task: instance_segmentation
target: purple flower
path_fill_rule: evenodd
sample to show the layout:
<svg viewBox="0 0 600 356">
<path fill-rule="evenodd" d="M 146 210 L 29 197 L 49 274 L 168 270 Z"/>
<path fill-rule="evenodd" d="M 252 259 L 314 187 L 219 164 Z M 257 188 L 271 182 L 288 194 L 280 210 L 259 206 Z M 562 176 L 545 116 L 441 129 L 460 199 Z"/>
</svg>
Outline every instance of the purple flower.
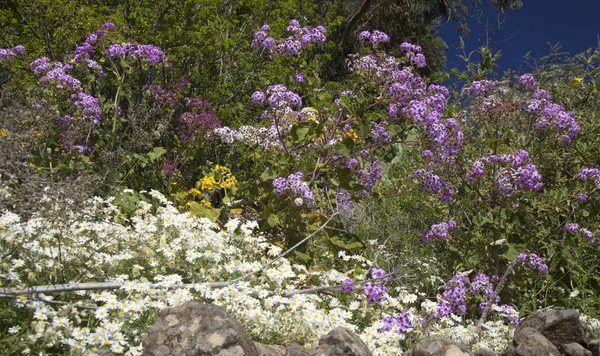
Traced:
<svg viewBox="0 0 600 356">
<path fill-rule="evenodd" d="M 264 92 L 260 91 L 256 91 L 251 95 L 251 99 L 254 104 L 262 104 L 265 100 L 266 97 Z"/>
<path fill-rule="evenodd" d="M 342 283 L 344 285 L 341 287 L 341 291 L 347 293 L 351 293 L 355 291 L 356 289 L 356 287 L 354 283 L 354 280 L 350 278 L 346 278 Z"/>
<path fill-rule="evenodd" d="M 383 283 L 377 284 L 372 284 L 368 282 L 364 284 L 362 291 L 367 297 L 367 302 L 372 305 L 378 305 L 387 299 L 386 292 L 387 294 L 387 287 Z"/>
<path fill-rule="evenodd" d="M 521 76 L 519 80 L 519 85 L 520 85 L 528 89 L 529 90 L 533 91 L 535 87 L 535 81 L 534 77 L 530 74 L 525 74 Z"/>
<path fill-rule="evenodd" d="M 380 146 L 388 143 L 391 142 L 392 138 L 391 134 L 381 125 L 375 122 L 371 122 L 371 124 L 374 128 L 370 131 L 370 135 L 371 134 L 373 139 L 373 143 L 378 146 Z"/>
<path fill-rule="evenodd" d="M 350 193 L 342 189 L 339 189 L 336 194 L 336 201 L 337 203 L 338 211 L 343 214 L 348 214 L 356 207 L 356 203 L 351 199 L 351 197 Z"/>
<path fill-rule="evenodd" d="M 441 223 L 431 225 L 430 230 L 426 232 L 423 232 L 421 236 L 423 241 L 426 242 L 430 239 L 434 237 L 439 239 L 443 241 L 449 238 L 449 230 L 457 228 L 457 224 L 454 220 L 450 220 L 447 222 L 439 222 Z"/>
<path fill-rule="evenodd" d="M 298 173 L 290 174 L 287 178 L 281 177 L 275 178 L 272 183 L 274 188 L 276 188 L 276 196 L 282 196 L 289 192 L 294 200 L 301 199 L 300 205 L 303 205 L 305 201 L 309 207 L 314 204 L 315 200 L 312 192 L 308 186 L 309 185 L 301 180 L 305 177 L 301 172 L 296 172 Z"/>
<path fill-rule="evenodd" d="M 580 202 L 586 202 L 588 200 L 589 196 L 587 194 L 583 193 L 579 193 L 576 198 L 577 201 Z"/>
<path fill-rule="evenodd" d="M 564 231 L 570 232 L 574 232 L 578 231 L 579 227 L 580 227 L 579 224 L 575 223 L 570 223 L 572 224 L 566 224 L 563 228 Z"/>
<path fill-rule="evenodd" d="M 299 72 L 295 74 L 294 77 L 295 82 L 299 83 L 303 83 L 305 81 L 305 77 L 304 77 L 303 73 Z"/>
<path fill-rule="evenodd" d="M 102 27 L 103 30 L 116 30 L 116 26 L 111 22 L 105 22 Z"/>
<path fill-rule="evenodd" d="M 99 103 L 99 99 L 83 92 L 79 92 L 78 94 L 72 94 L 70 98 L 74 101 L 73 106 L 75 108 L 81 108 L 83 116 L 90 119 L 96 125 L 100 124 L 102 112 Z"/>
<path fill-rule="evenodd" d="M 110 57 L 110 58 L 121 57 L 121 58 L 125 57 L 126 51 L 126 49 L 119 44 L 110 44 L 106 51 L 106 55 Z"/>
</svg>

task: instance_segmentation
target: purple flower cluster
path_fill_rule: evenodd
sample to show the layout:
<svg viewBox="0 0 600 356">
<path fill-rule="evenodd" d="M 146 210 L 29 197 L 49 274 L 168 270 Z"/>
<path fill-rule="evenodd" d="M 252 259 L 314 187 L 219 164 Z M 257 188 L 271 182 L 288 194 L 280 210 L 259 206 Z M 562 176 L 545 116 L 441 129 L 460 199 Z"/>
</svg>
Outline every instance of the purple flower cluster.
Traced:
<svg viewBox="0 0 600 356">
<path fill-rule="evenodd" d="M 363 285 L 362 291 L 367 298 L 367 302 L 372 305 L 378 305 L 387 299 L 386 295 L 388 290 L 384 283 L 374 283 L 368 282 Z"/>
<path fill-rule="evenodd" d="M 215 130 L 223 125 L 218 118 L 215 111 L 208 102 L 195 98 L 186 98 L 186 107 L 192 110 L 190 111 L 182 113 L 179 119 L 179 133 L 180 139 L 184 142 L 190 142 L 195 140 L 198 134 L 203 132 L 210 136 Z"/>
<path fill-rule="evenodd" d="M 387 299 L 387 294 L 388 290 L 384 282 L 374 283 L 368 282 L 363 285 L 362 292 L 366 295 L 368 303 L 372 305 L 378 305 Z M 377 279 L 386 277 L 387 273 L 382 269 L 377 267 L 373 267 L 368 271 L 372 278 Z"/>
<path fill-rule="evenodd" d="M 100 124 L 101 120 L 102 111 L 99 104 L 99 99 L 87 94 L 83 92 L 78 92 L 80 93 L 70 95 L 73 102 L 73 107 L 76 109 L 80 108 L 83 115 L 86 119 L 90 119 L 92 123 L 97 126 Z"/>
<path fill-rule="evenodd" d="M 262 113 L 262 118 L 270 120 L 279 125 L 281 125 L 284 118 L 297 118 L 300 114 L 293 110 L 292 107 L 300 107 L 302 104 L 302 99 L 298 94 L 290 90 L 282 84 L 277 84 L 268 87 L 266 93 L 261 91 L 257 91 L 252 94 L 251 97 L 252 102 L 257 105 L 264 103 L 266 101 L 270 108 Z"/>
<path fill-rule="evenodd" d="M 351 293 L 355 291 L 356 289 L 355 283 L 353 279 L 349 278 L 347 278 L 342 282 L 343 286 L 341 287 L 341 291 L 345 293 Z"/>
<path fill-rule="evenodd" d="M 153 84 L 146 87 L 146 88 L 153 99 L 155 101 L 161 106 L 167 106 L 174 107 L 178 105 L 178 101 L 173 92 L 169 90 L 165 89 L 160 85 L 156 84 Z"/>
<path fill-rule="evenodd" d="M 299 72 L 296 72 L 294 76 L 294 81 L 298 83 L 303 83 L 305 81 L 305 77 L 303 73 Z"/>
<path fill-rule="evenodd" d="M 422 68 L 426 66 L 426 60 L 425 56 L 421 53 L 422 49 L 420 46 L 404 42 L 400 46 L 400 50 L 407 52 L 407 56 L 412 64 L 416 65 L 418 68 Z"/>
<path fill-rule="evenodd" d="M 380 181 L 382 178 L 382 171 L 385 165 L 383 162 L 381 162 L 377 156 L 374 156 L 372 163 L 364 170 L 360 170 L 356 171 L 356 175 L 359 176 L 360 184 L 366 188 L 367 192 L 371 191 L 376 182 Z"/>
<path fill-rule="evenodd" d="M 267 93 L 268 97 L 267 101 L 270 106 L 275 109 L 280 109 L 291 106 L 298 107 L 302 105 L 302 100 L 300 96 L 292 91 L 288 89 L 284 86 L 280 84 L 276 84 L 267 88 Z"/>
<path fill-rule="evenodd" d="M 251 95 L 251 99 L 254 104 L 261 104 L 265 101 L 266 97 L 265 93 L 261 91 L 256 91 Z"/>
<path fill-rule="evenodd" d="M 520 77 L 519 81 L 519 85 L 520 85 L 531 91 L 535 90 L 535 85 L 536 83 L 534 78 L 533 75 L 529 74 L 525 74 Z"/>
<path fill-rule="evenodd" d="M 402 334 L 408 331 L 414 327 L 412 323 L 412 318 L 413 314 L 408 311 L 402 313 L 395 317 L 390 315 L 386 316 L 382 319 L 382 326 L 379 332 L 384 332 L 391 331 L 395 330 L 397 333 Z"/>
<path fill-rule="evenodd" d="M 489 278 L 486 274 L 480 273 L 474 277 L 470 284 L 470 290 L 474 293 L 478 294 L 481 293 L 485 294 L 488 299 L 494 294 L 494 289 L 492 285 L 489 280 Z"/>
<path fill-rule="evenodd" d="M 373 129 L 369 132 L 372 136 L 373 142 L 373 144 L 377 146 L 381 146 L 383 145 L 391 142 L 392 138 L 391 134 L 386 130 L 384 126 L 379 124 L 375 122 L 371 122 L 372 126 L 373 124 Z"/>
<path fill-rule="evenodd" d="M 531 99 L 527 100 L 524 104 L 526 111 L 536 116 L 535 126 L 536 130 L 543 132 L 547 130 L 552 123 L 558 131 L 558 135 L 557 139 L 560 144 L 567 146 L 571 144 L 571 140 L 577 137 L 581 128 L 574 116 L 573 112 L 566 111 L 562 105 L 552 103 L 550 95 L 544 90 L 537 90 L 532 95 Z"/>
<path fill-rule="evenodd" d="M 535 165 L 529 162 L 529 155 L 527 151 L 521 150 L 514 154 L 509 154 L 484 156 L 473 163 L 470 171 L 466 174 L 466 178 L 470 183 L 481 179 L 486 174 L 485 165 L 492 163 L 502 163 L 507 164 L 507 167 L 498 168 L 496 180 L 496 186 L 503 196 L 510 197 L 514 195 L 518 190 L 526 191 L 539 191 L 543 188 L 542 177 Z"/>
<path fill-rule="evenodd" d="M 276 41 L 266 33 L 270 30 L 269 25 L 263 25 L 260 31 L 255 32 L 253 41 L 250 45 L 254 48 L 264 48 L 269 50 L 272 56 L 283 55 L 290 57 L 300 54 L 301 50 L 313 43 L 324 43 L 326 40 L 326 29 L 322 26 L 314 27 L 300 27 L 299 21 L 295 20 L 291 20 L 286 30 L 292 33 L 292 35 L 283 40 Z"/>
<path fill-rule="evenodd" d="M 587 239 L 588 243 L 593 244 L 595 243 L 595 237 L 600 237 L 600 229 L 595 231 L 593 234 L 589 229 L 581 227 L 579 224 L 575 223 L 569 223 L 571 224 L 566 224 L 563 228 L 564 231 L 573 233 L 578 232 L 580 233 Z"/>
<path fill-rule="evenodd" d="M 516 259 L 518 262 L 525 263 L 528 261 L 528 264 L 530 268 L 537 270 L 541 273 L 544 274 L 548 272 L 548 267 L 545 263 L 544 265 L 542 258 L 535 254 L 531 253 L 532 254 L 521 253 L 517 255 Z"/>
<path fill-rule="evenodd" d="M 302 181 L 304 177 L 303 173 L 299 172 L 288 175 L 287 179 L 282 177 L 274 179 L 272 184 L 276 189 L 276 196 L 282 196 L 289 192 L 294 199 L 295 204 L 299 206 L 305 203 L 309 206 L 314 205 L 314 197 L 312 192 L 308 186 L 308 184 Z"/>
<path fill-rule="evenodd" d="M 583 168 L 578 175 L 577 178 L 581 181 L 593 180 L 596 185 L 596 189 L 600 189 L 600 169 L 596 168 Z"/>
<path fill-rule="evenodd" d="M 466 304 L 465 303 L 467 295 L 467 283 L 469 283 L 469 279 L 466 275 L 458 273 L 447 282 L 447 289 L 442 294 L 442 301 L 438 302 L 437 307 L 431 313 L 431 315 L 434 320 L 438 320 L 439 318 L 444 317 L 455 311 L 459 312 L 461 314 L 465 314 L 467 310 Z"/>
<path fill-rule="evenodd" d="M 496 84 L 494 81 L 486 80 L 482 80 L 480 81 L 473 81 L 470 86 L 464 89 L 463 92 L 466 92 L 473 96 L 479 96 L 483 94 L 488 94 L 492 92 L 496 89 Z"/>
<path fill-rule="evenodd" d="M 422 240 L 425 242 L 434 237 L 439 239 L 443 241 L 449 238 L 449 230 L 457 228 L 457 224 L 454 220 L 450 220 L 447 222 L 439 222 L 441 223 L 431 225 L 430 230 L 422 233 Z"/>
<path fill-rule="evenodd" d="M 351 198 L 351 196 L 349 192 L 345 190 L 341 189 L 339 189 L 336 194 L 336 199 L 338 211 L 342 214 L 346 215 L 350 213 L 356 206 L 356 204 Z"/>
<path fill-rule="evenodd" d="M 24 56 L 25 54 L 25 47 L 21 45 L 18 45 L 9 50 L 8 48 L 4 49 L 0 48 L 0 63 L 7 63 L 17 56 Z"/>
<path fill-rule="evenodd" d="M 387 34 L 383 32 L 378 30 L 375 30 L 371 32 L 369 31 L 364 31 L 360 32 L 359 36 L 359 40 L 365 42 L 363 41 L 368 41 L 372 43 L 374 45 L 378 44 L 380 42 L 389 42 L 390 38 Z"/>
<path fill-rule="evenodd" d="M 452 193 L 452 189 L 448 186 L 445 180 L 434 173 L 430 170 L 422 168 L 416 171 L 413 179 L 416 183 L 420 183 L 422 188 L 425 192 L 433 194 L 437 194 L 437 199 L 442 202 L 448 202 L 450 199 Z"/>
<path fill-rule="evenodd" d="M 420 77 L 416 76 L 410 71 L 405 68 L 400 74 L 400 80 L 389 87 L 388 93 L 395 102 L 390 105 L 388 113 L 393 119 L 397 118 L 399 113 L 413 120 L 416 125 L 425 125 L 425 131 L 430 147 L 427 151 L 432 152 L 424 156 L 433 158 L 431 168 L 436 165 L 446 165 L 451 164 L 463 145 L 464 137 L 457 120 L 453 118 L 442 119 L 446 106 L 446 100 L 449 94 L 446 87 L 435 85 L 431 85 L 427 88 Z"/>
<path fill-rule="evenodd" d="M 152 65 L 156 65 L 163 62 L 166 58 L 164 52 L 159 48 L 152 45 L 140 45 L 129 42 L 126 47 L 127 54 L 132 61 L 138 58 L 145 62 Z"/>
<path fill-rule="evenodd" d="M 579 193 L 576 198 L 577 201 L 582 203 L 587 201 L 589 197 L 587 194 L 583 193 Z"/>
<path fill-rule="evenodd" d="M 29 65 L 36 75 L 42 75 L 38 83 L 42 85 L 52 85 L 58 88 L 73 92 L 78 92 L 82 90 L 80 81 L 66 73 L 73 68 L 70 64 L 64 64 L 60 62 L 56 62 L 50 63 L 50 60 L 46 56 L 35 60 Z"/>
<path fill-rule="evenodd" d="M 124 58 L 126 54 L 126 48 L 119 44 L 115 43 L 108 46 L 107 51 L 106 49 L 106 54 L 109 58 L 113 59 L 118 57 L 119 58 Z"/>
</svg>

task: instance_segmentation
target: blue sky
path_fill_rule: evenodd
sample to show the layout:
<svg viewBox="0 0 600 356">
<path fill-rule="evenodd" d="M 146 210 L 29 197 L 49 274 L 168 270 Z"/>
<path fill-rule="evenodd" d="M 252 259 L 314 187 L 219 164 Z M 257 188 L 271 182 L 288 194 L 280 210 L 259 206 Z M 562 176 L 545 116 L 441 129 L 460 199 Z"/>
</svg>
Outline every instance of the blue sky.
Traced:
<svg viewBox="0 0 600 356">
<path fill-rule="evenodd" d="M 497 62 L 500 67 L 500 73 L 508 69 L 524 72 L 530 71 L 521 59 L 530 50 L 533 57 L 540 57 L 549 52 L 547 42 L 554 44 L 559 42 L 563 51 L 575 54 L 597 45 L 600 32 L 600 0 L 523 0 L 523 6 L 520 10 L 506 12 L 503 17 L 504 22 L 495 36 L 494 51 L 501 50 L 503 54 L 502 58 Z M 463 37 L 467 53 L 486 43 L 485 26 L 486 21 L 495 32 L 498 27 L 497 12 L 493 13 L 488 9 L 478 18 L 469 18 L 470 35 Z M 462 66 L 464 62 L 455 55 L 462 53 L 458 46 L 459 42 L 457 29 L 455 23 L 443 24 L 438 29 L 439 33 L 449 46 L 448 53 L 448 68 Z"/>
</svg>

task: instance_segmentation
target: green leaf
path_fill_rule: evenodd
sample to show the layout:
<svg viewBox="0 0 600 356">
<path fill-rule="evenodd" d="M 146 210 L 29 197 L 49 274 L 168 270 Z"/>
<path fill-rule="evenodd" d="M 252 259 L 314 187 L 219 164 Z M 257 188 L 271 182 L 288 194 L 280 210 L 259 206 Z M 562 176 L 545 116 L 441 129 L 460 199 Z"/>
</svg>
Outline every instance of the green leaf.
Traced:
<svg viewBox="0 0 600 356">
<path fill-rule="evenodd" d="M 310 130 L 310 127 L 304 126 L 295 126 L 292 130 L 292 137 L 296 140 L 300 142 L 302 142 L 306 141 L 308 135 Z"/>
<path fill-rule="evenodd" d="M 310 260 L 311 259 L 309 255 L 298 251 L 294 251 L 295 256 L 301 259 L 304 263 L 308 263 Z"/>
<path fill-rule="evenodd" d="M 274 214 L 272 214 L 268 217 L 267 221 L 268 225 L 273 228 L 274 227 L 281 225 L 281 221 L 278 215 Z"/>
<path fill-rule="evenodd" d="M 365 246 L 359 241 L 355 238 L 349 237 L 351 238 L 345 237 L 333 236 L 329 238 L 329 239 L 333 244 L 344 249 L 348 250 L 352 252 L 356 252 Z"/>
<path fill-rule="evenodd" d="M 343 141 L 338 141 L 335 145 L 334 147 L 336 151 L 347 156 L 353 156 L 355 153 L 355 144 L 354 142 L 351 138 L 347 137 L 342 140 Z"/>
<path fill-rule="evenodd" d="M 148 153 L 147 154 L 149 158 L 153 161 L 167 153 L 167 150 L 162 147 L 155 147 L 153 150 Z"/>
<path fill-rule="evenodd" d="M 191 202 L 190 205 L 190 210 L 193 215 L 201 217 L 207 218 L 213 222 L 217 220 L 220 215 L 220 209 L 213 209 L 207 208 L 200 204 L 196 202 Z"/>
</svg>

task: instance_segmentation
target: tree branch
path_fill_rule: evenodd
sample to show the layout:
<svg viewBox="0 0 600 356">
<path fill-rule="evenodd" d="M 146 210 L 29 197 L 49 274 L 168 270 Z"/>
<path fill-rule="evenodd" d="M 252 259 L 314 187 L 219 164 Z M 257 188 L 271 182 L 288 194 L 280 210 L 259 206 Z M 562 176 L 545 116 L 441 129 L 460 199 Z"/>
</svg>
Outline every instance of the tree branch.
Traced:
<svg viewBox="0 0 600 356">
<path fill-rule="evenodd" d="M 375 2 L 375 0 L 365 0 L 357 12 L 353 15 L 348 24 L 344 32 L 342 40 L 340 44 L 342 52 L 349 42 L 352 31 L 353 28 L 360 19 L 368 12 L 370 8 Z"/>
</svg>

